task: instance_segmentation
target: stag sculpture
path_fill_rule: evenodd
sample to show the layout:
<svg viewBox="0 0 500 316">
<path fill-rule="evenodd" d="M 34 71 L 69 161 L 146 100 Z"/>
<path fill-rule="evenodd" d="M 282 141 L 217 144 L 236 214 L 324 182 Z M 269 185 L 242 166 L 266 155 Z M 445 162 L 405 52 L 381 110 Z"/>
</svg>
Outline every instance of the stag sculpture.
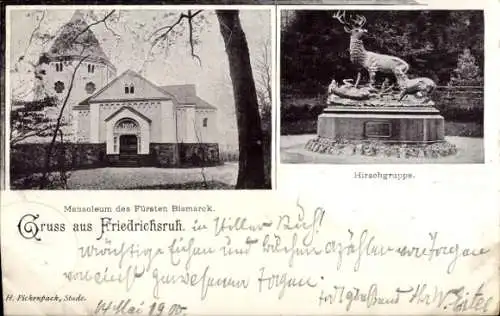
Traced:
<svg viewBox="0 0 500 316">
<path fill-rule="evenodd" d="M 353 18 L 350 17 L 346 19 L 345 11 L 337 11 L 332 17 L 336 19 L 344 26 L 344 30 L 350 34 L 350 45 L 349 49 L 351 62 L 359 67 L 368 71 L 369 75 L 370 86 L 373 87 L 375 83 L 375 76 L 377 72 L 386 73 L 391 73 L 398 77 L 405 76 L 409 68 L 409 64 L 403 60 L 397 57 L 389 55 L 381 54 L 369 51 L 365 49 L 362 39 L 367 30 L 363 28 L 366 22 L 366 18 L 363 16 L 357 15 Z M 359 83 L 361 75 L 361 71 L 358 71 L 355 86 L 356 88 Z"/>
</svg>

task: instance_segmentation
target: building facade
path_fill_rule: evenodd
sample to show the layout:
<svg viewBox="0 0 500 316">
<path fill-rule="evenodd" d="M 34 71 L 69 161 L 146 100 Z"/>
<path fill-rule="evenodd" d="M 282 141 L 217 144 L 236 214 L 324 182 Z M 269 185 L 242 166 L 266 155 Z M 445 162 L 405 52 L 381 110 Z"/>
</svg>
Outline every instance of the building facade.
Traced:
<svg viewBox="0 0 500 316">
<path fill-rule="evenodd" d="M 184 85 L 162 86 L 156 85 L 132 70 L 127 70 L 116 77 L 116 69 L 102 49 L 97 39 L 85 21 L 82 12 L 76 11 L 70 21 L 62 27 L 50 50 L 42 56 L 37 72 L 41 74 L 37 89 L 38 99 L 48 95 L 58 97 L 58 103 L 63 105 L 63 120 L 66 124 L 63 130 L 65 137 L 95 159 L 113 165 L 155 165 L 165 167 L 193 165 L 216 164 L 219 160 L 219 153 L 216 120 L 217 108 L 197 96 L 195 85 L 189 84 Z M 62 111 L 60 107 L 52 110 L 56 113 Z"/>
</svg>

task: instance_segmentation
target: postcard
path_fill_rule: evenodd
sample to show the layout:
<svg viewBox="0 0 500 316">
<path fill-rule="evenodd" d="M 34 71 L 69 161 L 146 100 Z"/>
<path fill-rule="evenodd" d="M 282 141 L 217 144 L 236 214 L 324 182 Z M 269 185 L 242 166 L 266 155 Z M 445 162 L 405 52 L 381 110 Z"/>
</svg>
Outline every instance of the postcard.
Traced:
<svg viewBox="0 0 500 316">
<path fill-rule="evenodd" d="M 500 38 L 497 32 L 500 4 L 496 1 L 326 1 L 207 1 L 150 5 L 5 5 L 5 68 L 3 72 L 2 128 L 1 255 L 3 310 L 5 315 L 400 315 L 496 315 L 500 310 L 499 261 L 500 126 L 498 60 Z"/>
</svg>

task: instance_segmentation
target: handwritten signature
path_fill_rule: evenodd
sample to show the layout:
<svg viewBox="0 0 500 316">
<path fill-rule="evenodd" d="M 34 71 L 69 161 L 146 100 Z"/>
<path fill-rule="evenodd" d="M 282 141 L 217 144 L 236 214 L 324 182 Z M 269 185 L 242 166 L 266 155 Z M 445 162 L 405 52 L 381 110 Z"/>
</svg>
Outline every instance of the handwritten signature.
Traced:
<svg viewBox="0 0 500 316">
<path fill-rule="evenodd" d="M 443 310 L 449 310 L 457 313 L 468 312 L 487 312 L 494 299 L 492 296 L 486 296 L 483 292 L 484 282 L 474 291 L 469 290 L 464 286 L 456 288 L 442 289 L 437 286 L 429 286 L 426 284 L 419 284 L 415 286 L 410 286 L 406 288 L 398 287 L 387 295 L 381 295 L 378 289 L 378 284 L 373 283 L 366 291 L 356 287 L 340 286 L 338 285 L 332 286 L 330 291 L 321 290 L 321 294 L 318 298 L 318 306 L 327 305 L 340 304 L 345 306 L 346 311 L 350 310 L 354 303 L 362 303 L 368 309 L 376 305 L 396 305 L 405 301 L 412 304 L 423 305 L 439 308 Z"/>
</svg>

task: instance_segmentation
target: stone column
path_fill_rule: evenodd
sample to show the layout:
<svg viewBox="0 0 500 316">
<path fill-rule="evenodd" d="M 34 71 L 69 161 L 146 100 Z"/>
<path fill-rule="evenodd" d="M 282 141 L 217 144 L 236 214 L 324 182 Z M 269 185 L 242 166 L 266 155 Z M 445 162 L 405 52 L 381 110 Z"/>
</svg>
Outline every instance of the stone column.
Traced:
<svg viewBox="0 0 500 316">
<path fill-rule="evenodd" d="M 89 116 L 90 124 L 90 143 L 99 143 L 99 128 L 100 124 L 99 109 L 99 104 L 92 103 L 91 105 L 90 103 L 90 112 Z"/>
<path fill-rule="evenodd" d="M 80 117 L 80 111 L 78 110 L 74 111 L 73 112 L 72 128 L 73 130 L 73 142 L 78 143 L 79 141 L 79 134 L 80 134 L 78 129 L 79 127 L 78 125 Z"/>
<path fill-rule="evenodd" d="M 185 142 L 188 143 L 196 143 L 198 142 L 196 134 L 196 118 L 195 107 L 193 106 L 189 106 L 191 107 L 186 107 L 185 116 L 186 135 Z"/>
</svg>

